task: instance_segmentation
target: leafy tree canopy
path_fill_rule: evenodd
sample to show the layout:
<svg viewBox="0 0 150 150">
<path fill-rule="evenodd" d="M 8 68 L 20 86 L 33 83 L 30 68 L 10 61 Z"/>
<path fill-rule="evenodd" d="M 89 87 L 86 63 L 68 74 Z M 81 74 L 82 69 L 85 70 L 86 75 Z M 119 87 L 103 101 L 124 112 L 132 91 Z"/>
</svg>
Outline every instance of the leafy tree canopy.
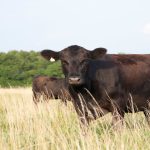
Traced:
<svg viewBox="0 0 150 150">
<path fill-rule="evenodd" d="M 6 53 L 0 53 L 0 85 L 1 87 L 18 86 L 31 86 L 32 82 L 34 76 L 39 75 L 46 75 L 50 76 L 63 77 L 62 71 L 60 65 L 60 61 L 54 62 L 49 62 L 40 56 L 39 52 L 31 51 L 30 52 L 24 51 L 17 51 L 13 50 L 15 51 L 10 51 Z"/>
</svg>

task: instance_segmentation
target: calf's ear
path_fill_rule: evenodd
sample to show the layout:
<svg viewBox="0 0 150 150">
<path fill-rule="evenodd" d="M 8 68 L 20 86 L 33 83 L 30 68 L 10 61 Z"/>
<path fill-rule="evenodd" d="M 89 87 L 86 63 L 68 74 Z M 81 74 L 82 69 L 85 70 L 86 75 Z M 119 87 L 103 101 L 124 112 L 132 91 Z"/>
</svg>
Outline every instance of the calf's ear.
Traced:
<svg viewBox="0 0 150 150">
<path fill-rule="evenodd" d="M 93 59 L 97 59 L 102 57 L 107 53 L 107 49 L 103 48 L 97 48 L 92 51 L 90 51 L 91 57 Z"/>
<path fill-rule="evenodd" d="M 53 50 L 49 50 L 45 49 L 47 50 L 42 50 L 40 53 L 42 57 L 43 57 L 47 60 L 50 60 L 51 62 L 51 59 L 59 60 L 59 52 L 51 51 Z"/>
</svg>

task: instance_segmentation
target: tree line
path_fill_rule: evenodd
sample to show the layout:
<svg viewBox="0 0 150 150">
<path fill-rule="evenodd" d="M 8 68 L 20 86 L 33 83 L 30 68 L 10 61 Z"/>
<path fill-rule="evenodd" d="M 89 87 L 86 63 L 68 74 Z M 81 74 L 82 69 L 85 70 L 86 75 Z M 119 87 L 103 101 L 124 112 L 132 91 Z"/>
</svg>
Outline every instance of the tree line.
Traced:
<svg viewBox="0 0 150 150">
<path fill-rule="evenodd" d="M 14 50 L 6 53 L 2 52 L 0 54 L 0 86 L 3 87 L 11 87 L 22 86 L 31 86 L 33 78 L 34 77 L 38 75 L 46 75 L 50 76 L 63 77 L 62 71 L 60 65 L 60 61 L 54 62 L 50 62 L 41 57 L 39 52 L 31 51 L 30 52 L 24 51 L 18 51 Z"/>
</svg>

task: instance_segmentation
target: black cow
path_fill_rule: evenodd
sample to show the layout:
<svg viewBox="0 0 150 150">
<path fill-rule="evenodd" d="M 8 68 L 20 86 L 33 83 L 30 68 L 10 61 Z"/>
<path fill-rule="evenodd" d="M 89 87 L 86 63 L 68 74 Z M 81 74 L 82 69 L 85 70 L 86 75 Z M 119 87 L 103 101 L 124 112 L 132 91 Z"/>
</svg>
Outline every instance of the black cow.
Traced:
<svg viewBox="0 0 150 150">
<path fill-rule="evenodd" d="M 60 99 L 64 102 L 65 102 L 66 105 L 68 99 L 69 101 L 71 98 L 67 89 L 66 82 L 65 84 L 65 79 L 61 78 L 52 77 L 39 75 L 40 76 L 36 76 L 33 80 L 32 86 L 33 96 L 33 100 L 35 103 L 36 104 L 40 101 L 40 97 L 43 96 L 44 101 L 48 101 L 50 99 Z"/>
<path fill-rule="evenodd" d="M 73 45 L 59 52 L 55 52 L 50 50 L 44 50 L 40 53 L 45 59 L 49 60 L 51 57 L 56 59 L 56 60 L 60 59 L 61 61 L 63 72 L 65 76 L 68 86 L 69 91 L 72 96 L 73 100 L 72 100 L 77 113 L 84 124 L 88 123 L 91 119 L 90 113 L 93 117 L 95 119 L 100 116 L 102 116 L 101 108 L 108 111 L 112 113 L 113 117 L 113 121 L 112 122 L 116 127 L 122 125 L 125 112 L 132 112 L 143 111 L 150 125 L 150 119 L 149 115 L 150 107 L 149 101 L 150 95 L 150 55 L 114 55 L 106 54 L 107 50 L 104 48 L 98 48 L 92 51 L 90 51 L 82 47 L 75 45 Z"/>
</svg>

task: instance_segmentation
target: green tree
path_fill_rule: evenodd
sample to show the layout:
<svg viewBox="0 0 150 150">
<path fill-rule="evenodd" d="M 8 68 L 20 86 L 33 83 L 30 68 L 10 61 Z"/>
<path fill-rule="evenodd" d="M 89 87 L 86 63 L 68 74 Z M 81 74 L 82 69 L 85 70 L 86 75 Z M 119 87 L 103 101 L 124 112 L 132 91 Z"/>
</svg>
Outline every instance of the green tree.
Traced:
<svg viewBox="0 0 150 150">
<path fill-rule="evenodd" d="M 30 52 L 24 51 L 16 51 L 15 50 L 5 53 L 0 53 L 0 85 L 1 87 L 16 86 L 31 86 L 32 82 L 34 76 L 39 75 L 46 75 L 50 76 L 63 77 L 62 71 L 60 65 L 60 61 L 56 62 L 51 62 L 47 61 L 43 58 L 40 56 L 39 52 L 31 51 Z"/>
</svg>

